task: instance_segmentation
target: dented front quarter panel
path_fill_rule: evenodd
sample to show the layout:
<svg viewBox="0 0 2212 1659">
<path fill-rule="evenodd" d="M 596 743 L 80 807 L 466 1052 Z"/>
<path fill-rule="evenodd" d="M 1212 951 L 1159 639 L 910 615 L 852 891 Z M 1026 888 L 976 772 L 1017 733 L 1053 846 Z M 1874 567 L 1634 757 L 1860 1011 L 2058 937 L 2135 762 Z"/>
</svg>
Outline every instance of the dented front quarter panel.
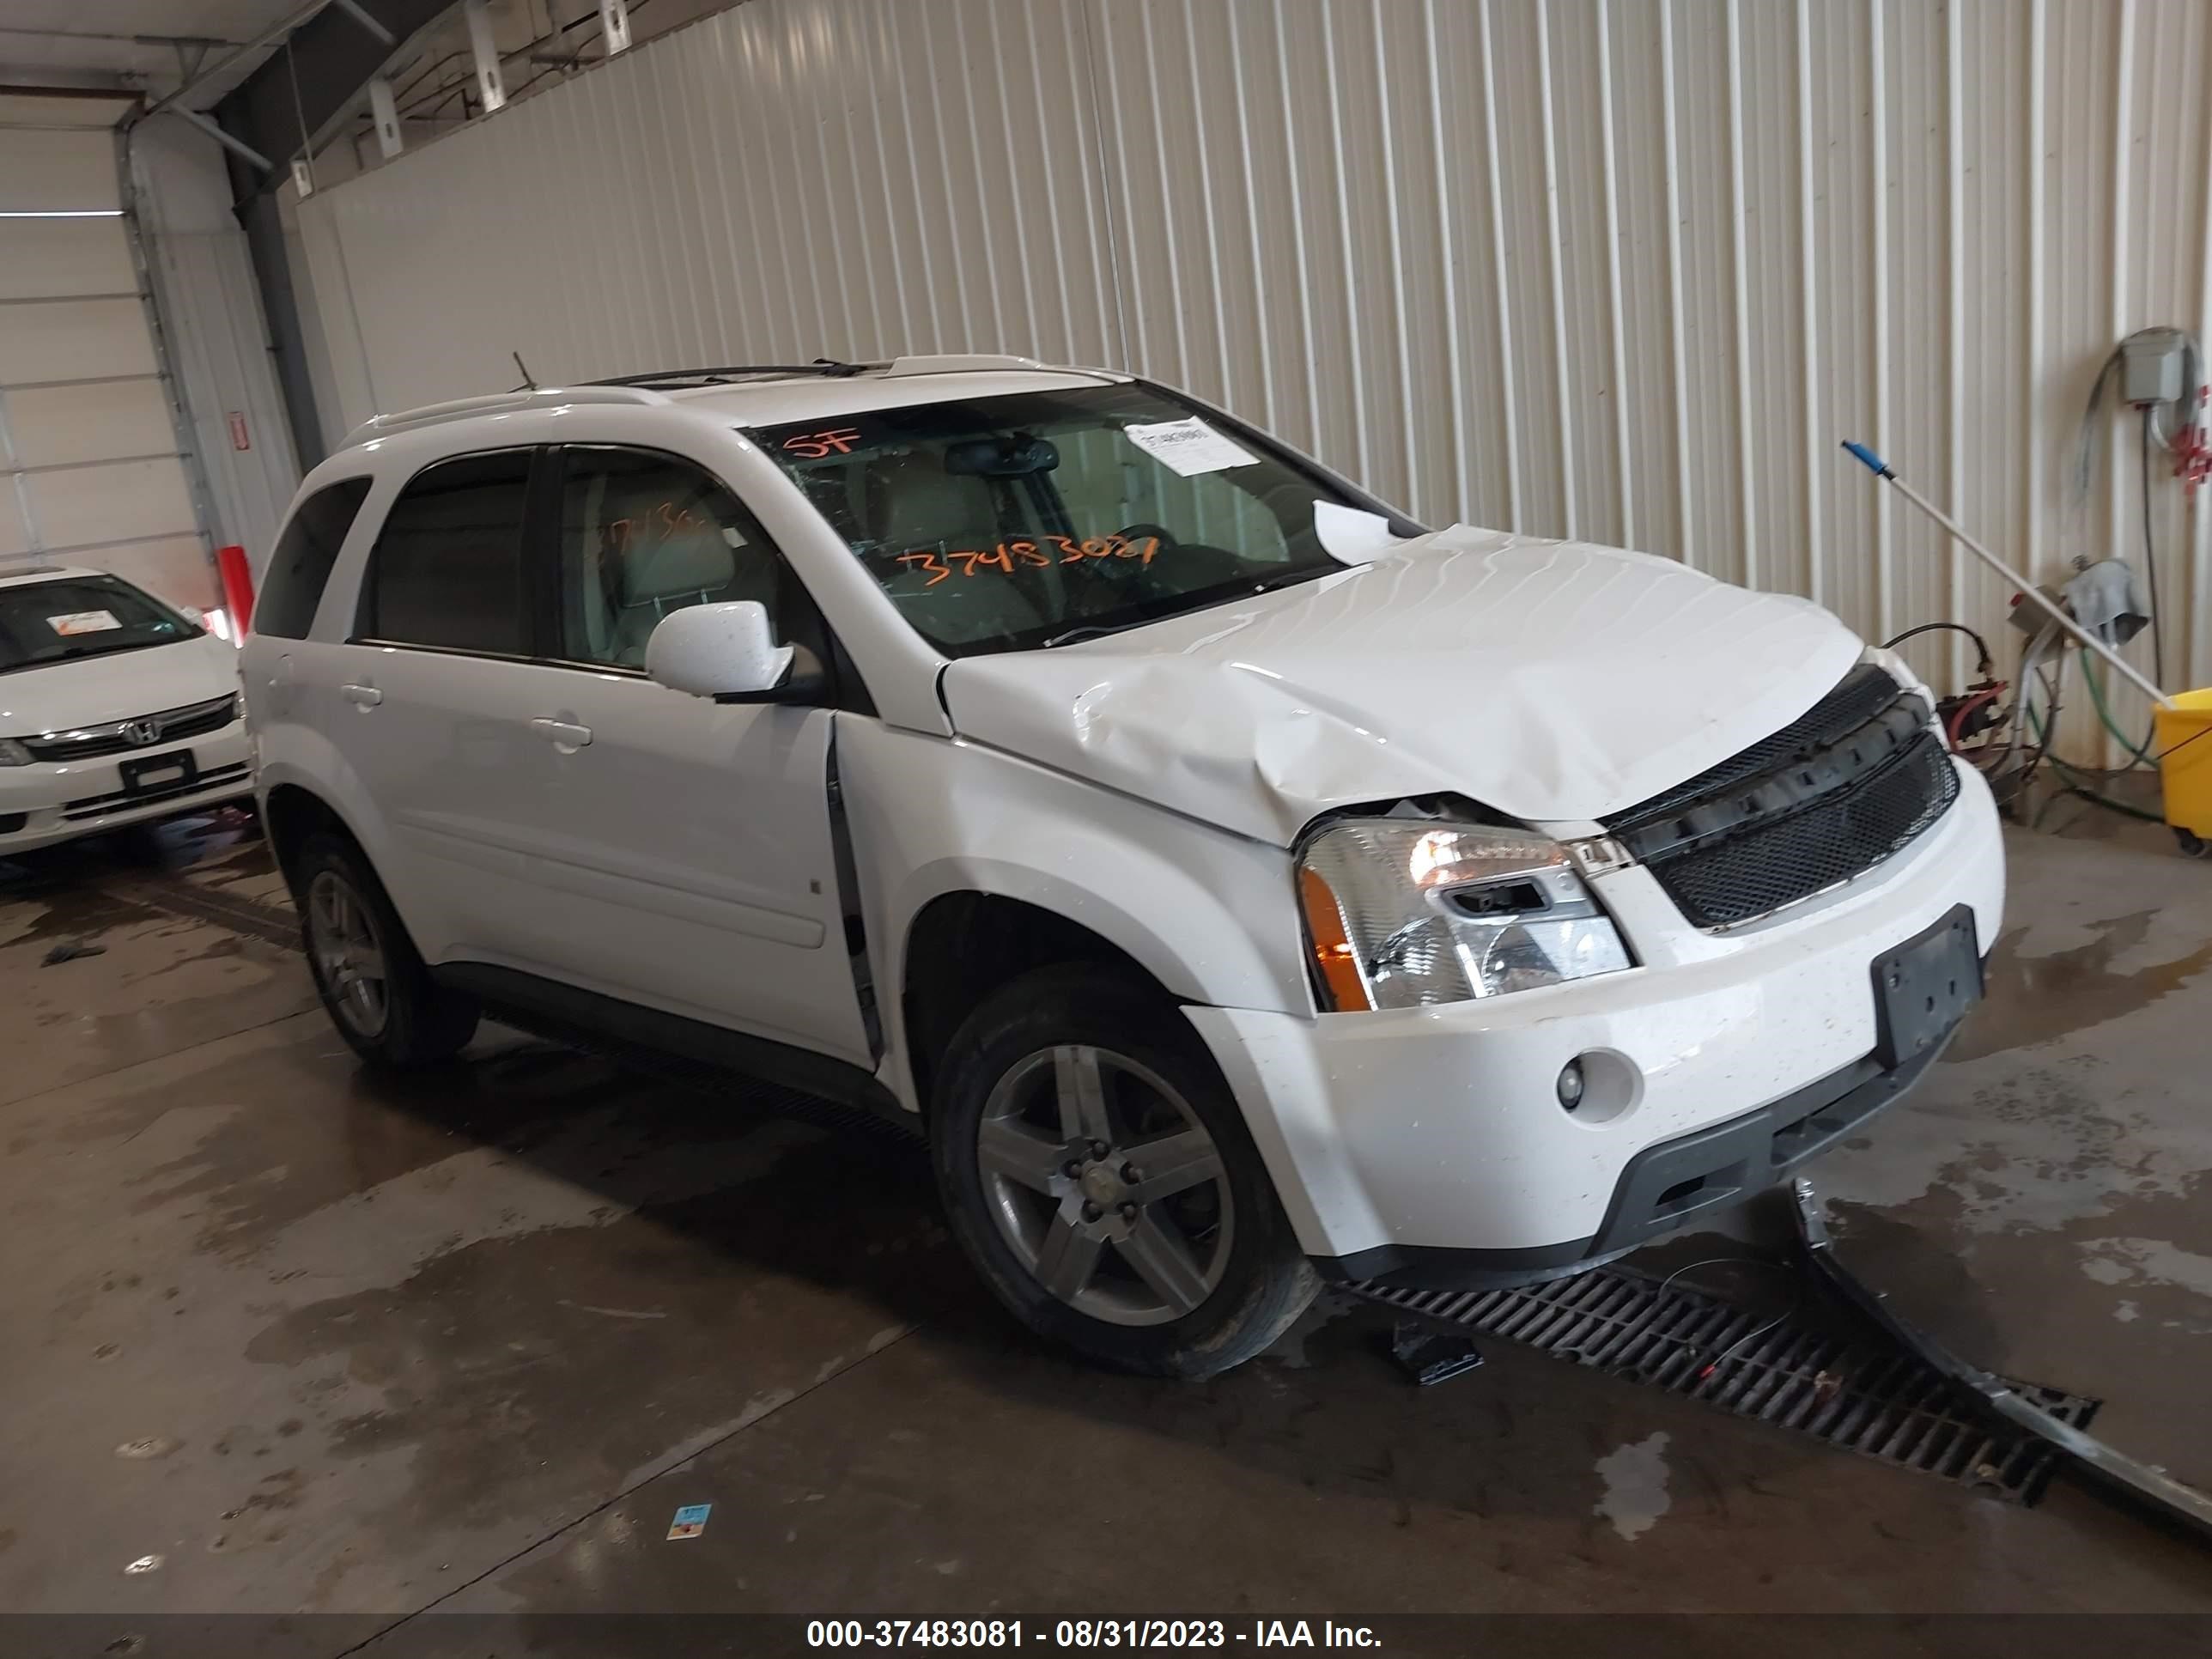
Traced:
<svg viewBox="0 0 2212 1659">
<path fill-rule="evenodd" d="M 1179 1002 L 1253 1007 L 1307 1018 L 1313 1015 L 1287 854 L 987 747 L 908 732 L 863 717 L 840 716 L 836 747 L 856 860 L 870 968 L 884 1018 L 886 1051 L 878 1075 L 908 1107 L 917 1106 L 907 1059 L 902 991 L 908 974 L 907 944 L 915 920 L 933 899 L 957 891 L 985 894 L 1035 905 L 1088 928 L 1127 953 Z"/>
<path fill-rule="evenodd" d="M 1839 679 L 1861 654 L 1861 642 L 1831 614 L 1809 602 L 1724 585 L 1666 559 L 1580 543 L 1536 540 L 1461 526 L 1404 544 L 1388 558 L 1297 586 L 1050 651 L 963 659 L 946 668 L 943 692 L 961 734 L 1236 832 L 1285 847 L 1322 811 L 1398 796 L 1455 792 L 1530 823 L 1597 820 L 1695 774 L 1796 719 Z"/>
</svg>

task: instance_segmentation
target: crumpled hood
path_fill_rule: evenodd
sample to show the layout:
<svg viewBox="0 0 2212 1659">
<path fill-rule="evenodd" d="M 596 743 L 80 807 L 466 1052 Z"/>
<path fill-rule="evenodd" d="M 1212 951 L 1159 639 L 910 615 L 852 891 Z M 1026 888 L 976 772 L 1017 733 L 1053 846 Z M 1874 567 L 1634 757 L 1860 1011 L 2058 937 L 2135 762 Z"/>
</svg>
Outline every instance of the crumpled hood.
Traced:
<svg viewBox="0 0 2212 1659">
<path fill-rule="evenodd" d="M 1863 644 L 1829 612 L 1805 600 L 1732 586 L 1655 556 L 1459 526 L 1400 544 L 1384 559 L 1312 582 L 1066 647 L 957 659 L 945 670 L 943 694 L 961 735 L 1253 837 L 1286 846 L 1322 811 L 1407 795 L 1453 792 L 1535 824 L 1599 819 L 1695 775 L 1802 715 L 1858 660 Z"/>
<path fill-rule="evenodd" d="M 112 722 L 212 699 L 240 688 L 236 648 L 211 635 L 144 647 L 0 673 L 0 736 L 21 737 Z"/>
</svg>

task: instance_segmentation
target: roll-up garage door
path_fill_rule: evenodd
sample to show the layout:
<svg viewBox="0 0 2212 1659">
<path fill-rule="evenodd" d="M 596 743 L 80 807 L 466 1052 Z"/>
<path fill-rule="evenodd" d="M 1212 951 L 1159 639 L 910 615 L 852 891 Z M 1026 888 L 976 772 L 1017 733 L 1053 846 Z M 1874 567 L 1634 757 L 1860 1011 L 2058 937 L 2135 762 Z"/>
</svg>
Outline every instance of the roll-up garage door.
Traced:
<svg viewBox="0 0 2212 1659">
<path fill-rule="evenodd" d="M 111 570 L 178 605 L 215 605 L 219 587 L 179 434 L 180 429 L 120 184 L 115 134 L 107 125 L 4 125 L 32 100 L 10 97 L 0 116 L 0 573 L 28 562 L 64 562 Z M 41 100 L 34 116 L 46 124 L 72 118 L 68 100 Z M 88 110 L 78 120 L 112 118 L 106 110 Z"/>
</svg>

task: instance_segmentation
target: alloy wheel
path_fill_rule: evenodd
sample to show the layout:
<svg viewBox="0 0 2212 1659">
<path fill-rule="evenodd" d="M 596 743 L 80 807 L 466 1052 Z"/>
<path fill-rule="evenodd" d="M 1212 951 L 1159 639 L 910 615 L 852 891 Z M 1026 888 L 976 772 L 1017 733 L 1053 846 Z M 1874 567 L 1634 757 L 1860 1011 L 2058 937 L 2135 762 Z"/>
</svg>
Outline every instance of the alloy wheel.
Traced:
<svg viewBox="0 0 2212 1659">
<path fill-rule="evenodd" d="M 1183 1317 L 1201 1305 L 1223 1280 L 1233 1247 L 1234 1207 L 1222 1154 L 1196 1113 L 1171 1085 L 1131 1058 L 1089 1045 L 1062 1045 L 1035 1052 L 1008 1069 L 991 1091 L 979 1121 L 975 1153 L 991 1216 L 1002 1239 L 1036 1279 L 1057 1299 L 1091 1316 L 1122 1326 L 1157 1325 Z"/>
<path fill-rule="evenodd" d="M 384 949 L 369 908 L 348 879 L 336 870 L 319 871 L 310 884 L 307 907 L 309 938 L 313 957 L 334 1012 L 357 1036 L 373 1040 L 382 1034 L 390 1014 Z"/>
</svg>

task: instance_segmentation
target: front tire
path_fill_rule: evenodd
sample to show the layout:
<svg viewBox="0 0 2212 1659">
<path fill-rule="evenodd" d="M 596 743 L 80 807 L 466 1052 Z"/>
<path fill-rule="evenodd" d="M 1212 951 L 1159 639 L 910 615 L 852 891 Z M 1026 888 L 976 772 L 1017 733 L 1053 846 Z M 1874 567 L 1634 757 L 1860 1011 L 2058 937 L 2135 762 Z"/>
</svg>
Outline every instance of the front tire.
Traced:
<svg viewBox="0 0 2212 1659">
<path fill-rule="evenodd" d="M 957 1238 L 1000 1299 L 1030 1328 L 1116 1369 L 1190 1379 L 1238 1365 L 1271 1344 L 1312 1301 L 1319 1281 L 1297 1243 L 1237 1105 L 1203 1045 L 1171 1001 L 1109 973 L 1073 964 L 1032 972 L 988 998 L 956 1034 L 942 1065 L 931 1139 L 938 1179 Z"/>
<path fill-rule="evenodd" d="M 471 1040 L 479 1019 L 475 1001 L 441 988 L 433 980 L 367 860 L 352 842 L 331 835 L 317 835 L 302 848 L 297 876 L 303 943 L 321 1001 L 342 1037 L 367 1063 L 389 1070 L 418 1069 L 449 1060 Z"/>
</svg>

